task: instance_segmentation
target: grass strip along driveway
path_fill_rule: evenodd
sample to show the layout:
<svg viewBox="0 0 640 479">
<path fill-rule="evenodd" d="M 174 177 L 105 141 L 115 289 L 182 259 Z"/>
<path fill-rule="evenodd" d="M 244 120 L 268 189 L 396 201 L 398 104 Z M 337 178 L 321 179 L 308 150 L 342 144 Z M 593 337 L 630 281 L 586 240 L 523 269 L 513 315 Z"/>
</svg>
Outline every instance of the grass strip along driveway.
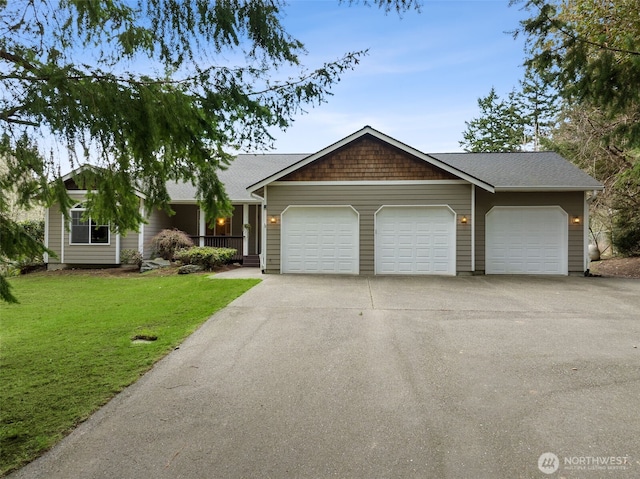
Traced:
<svg viewBox="0 0 640 479">
<path fill-rule="evenodd" d="M 21 303 L 16 305 L 0 304 L 0 451 L 0 476 L 31 460 L 52 446 L 74 427 L 125 387 L 134 382 L 157 361 L 178 345 L 212 314 L 255 285 L 260 280 L 212 280 L 202 275 L 159 276 L 147 275 L 107 276 L 41 273 L 12 279 L 13 292 Z M 137 337 L 156 339 L 148 342 L 133 341 Z"/>
</svg>

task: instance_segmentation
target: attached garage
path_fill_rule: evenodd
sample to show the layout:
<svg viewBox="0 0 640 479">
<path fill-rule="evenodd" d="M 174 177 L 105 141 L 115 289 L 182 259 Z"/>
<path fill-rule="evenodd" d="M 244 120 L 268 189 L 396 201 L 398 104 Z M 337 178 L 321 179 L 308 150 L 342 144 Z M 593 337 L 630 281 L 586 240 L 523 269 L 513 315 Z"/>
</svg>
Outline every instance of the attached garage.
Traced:
<svg viewBox="0 0 640 479">
<path fill-rule="evenodd" d="M 290 206 L 281 214 L 281 273 L 337 274 L 359 274 L 359 216 L 357 211 L 350 206 Z"/>
<path fill-rule="evenodd" d="M 456 214 L 449 206 L 383 206 L 375 213 L 375 274 L 400 274 L 423 275 L 431 274 L 456 275 Z"/>
<path fill-rule="evenodd" d="M 554 152 L 426 154 L 369 127 L 364 128 L 314 153 L 306 155 L 274 155 L 274 159 L 291 161 L 283 167 L 246 187 L 252 197 L 264 200 L 262 212 L 269 220 L 263 221 L 261 265 L 265 273 L 414 275 L 499 274 L 583 274 L 588 267 L 587 251 L 589 215 L 588 203 L 602 185 Z M 262 164 L 263 157 L 256 156 L 256 165 Z"/>
<path fill-rule="evenodd" d="M 521 207 L 498 206 L 493 208 L 486 214 L 486 274 L 537 274 L 568 275 L 568 215 L 560 206 Z"/>
</svg>

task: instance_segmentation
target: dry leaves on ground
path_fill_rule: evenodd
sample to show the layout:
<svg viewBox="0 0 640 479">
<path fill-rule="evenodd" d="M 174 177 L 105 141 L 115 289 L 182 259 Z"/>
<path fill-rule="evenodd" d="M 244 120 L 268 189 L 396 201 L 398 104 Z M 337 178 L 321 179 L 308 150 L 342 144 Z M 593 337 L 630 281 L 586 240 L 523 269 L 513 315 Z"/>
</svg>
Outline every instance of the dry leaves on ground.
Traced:
<svg viewBox="0 0 640 479">
<path fill-rule="evenodd" d="M 590 269 L 592 273 L 604 276 L 605 277 L 614 277 L 635 278 L 640 279 L 640 257 L 630 257 L 628 258 L 612 258 L 590 263 Z"/>
</svg>

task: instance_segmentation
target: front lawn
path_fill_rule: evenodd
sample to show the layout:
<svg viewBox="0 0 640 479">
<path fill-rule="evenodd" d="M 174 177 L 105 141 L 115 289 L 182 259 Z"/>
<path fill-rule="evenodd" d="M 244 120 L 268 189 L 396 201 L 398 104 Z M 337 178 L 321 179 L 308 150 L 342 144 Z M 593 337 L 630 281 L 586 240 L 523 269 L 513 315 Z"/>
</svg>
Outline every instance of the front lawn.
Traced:
<svg viewBox="0 0 640 479">
<path fill-rule="evenodd" d="M 201 275 L 149 276 L 136 274 L 125 276 L 100 276 L 79 273 L 71 274 L 40 273 L 11 279 L 14 294 L 21 303 L 16 305 L 0 304 L 0 464 L 0 476 L 32 460 L 55 443 L 117 393 L 137 379 L 157 361 L 177 346 L 212 314 L 255 285 L 260 280 L 213 280 Z M 150 342 L 133 342 L 136 336 L 158 338 Z"/>
</svg>

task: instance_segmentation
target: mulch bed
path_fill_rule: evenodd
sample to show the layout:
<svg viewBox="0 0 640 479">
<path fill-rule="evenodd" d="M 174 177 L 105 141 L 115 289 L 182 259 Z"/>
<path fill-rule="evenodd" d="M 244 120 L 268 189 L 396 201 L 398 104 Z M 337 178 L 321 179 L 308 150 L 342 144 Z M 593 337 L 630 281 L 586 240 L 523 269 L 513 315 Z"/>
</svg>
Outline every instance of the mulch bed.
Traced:
<svg viewBox="0 0 640 479">
<path fill-rule="evenodd" d="M 630 257 L 628 258 L 610 258 L 595 262 L 590 262 L 590 269 L 592 273 L 600 275 L 604 277 L 619 277 L 640 279 L 640 257 Z"/>
</svg>

